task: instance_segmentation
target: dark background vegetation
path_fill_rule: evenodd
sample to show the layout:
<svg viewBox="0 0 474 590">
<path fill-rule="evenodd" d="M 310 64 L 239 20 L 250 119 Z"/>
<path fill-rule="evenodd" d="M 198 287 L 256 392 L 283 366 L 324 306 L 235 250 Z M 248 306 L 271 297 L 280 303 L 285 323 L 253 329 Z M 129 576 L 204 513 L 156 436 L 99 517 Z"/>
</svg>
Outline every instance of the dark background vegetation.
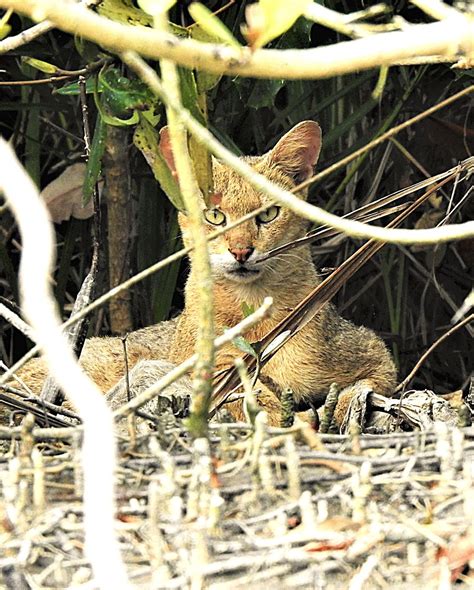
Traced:
<svg viewBox="0 0 474 590">
<path fill-rule="evenodd" d="M 268 150 L 285 131 L 304 118 L 320 121 L 324 135 L 324 146 L 318 166 L 319 171 L 390 128 L 473 83 L 472 72 L 451 69 L 447 64 L 391 67 L 380 100 L 371 97 L 380 72 L 374 70 L 324 80 L 304 81 L 260 80 L 225 77 L 208 94 L 209 126 L 221 141 L 237 153 L 258 154 Z M 378 330 L 393 351 L 403 377 L 429 345 L 450 327 L 450 320 L 469 292 L 472 284 L 473 243 L 472 239 L 431 249 L 387 246 L 349 281 L 339 293 L 335 302 L 344 316 Z M 387 142 L 310 189 L 310 201 L 341 215 L 370 199 L 380 197 L 449 168 L 472 154 L 474 144 L 470 100 L 466 97 L 396 136 L 400 146 Z M 0 124 L 2 135 L 10 140 L 34 181 L 42 188 L 70 164 L 82 160 L 84 149 L 81 114 L 78 96 L 62 96 L 54 92 L 62 83 L 0 87 Z M 129 217 L 131 231 L 122 244 L 130 253 L 131 275 L 180 248 L 174 210 L 155 180 L 141 153 L 132 144 L 130 132 L 129 147 L 132 205 Z M 73 219 L 57 225 L 58 255 L 54 279 L 58 303 L 66 319 L 90 263 L 92 222 Z M 77 40 L 56 30 L 1 58 L 2 81 L 30 80 L 48 77 L 21 62 L 21 56 L 32 56 L 71 71 L 85 66 L 88 58 L 78 52 Z M 180 310 L 187 265 L 178 263 L 132 289 L 132 318 L 136 328 L 173 316 Z M 468 382 L 470 333 L 464 328 L 437 349 L 419 373 L 414 385 L 444 392 L 458 389 Z M 0 217 L 0 300 L 18 304 L 17 275 L 21 244 L 16 226 L 8 210 Z M 270 45 L 278 48 L 315 46 L 344 40 L 337 33 L 300 19 L 292 30 Z M 30 345 L 23 336 L 3 322 L 0 326 L 0 356 L 8 365 L 20 357 Z M 349 238 L 337 249 L 316 259 L 319 267 L 336 268 L 360 243 Z M 236 2 L 219 15 L 238 38 L 246 2 Z M 393 4 L 393 12 L 413 22 L 426 20 L 419 11 L 402 0 Z M 108 310 L 101 310 L 91 323 L 90 334 L 109 334 Z M 345 13 L 367 7 L 364 1 L 341 2 L 328 0 L 325 5 Z M 181 2 L 172 11 L 173 22 L 185 26 L 190 23 L 185 4 Z M 472 217 L 473 205 L 467 200 L 450 221 L 464 221 Z M 15 33 L 29 26 L 27 20 L 14 15 L 11 21 Z M 449 184 L 441 195 L 441 209 L 445 211 L 452 188 Z M 466 182 L 454 192 L 455 203 L 467 192 Z M 107 290 L 107 271 L 102 271 L 99 292 Z M 226 3 L 217 1 L 205 3 L 214 11 Z M 96 115 L 94 101 L 89 97 L 92 125 Z M 407 224 L 412 227 L 421 216 L 421 212 Z M 107 214 L 107 199 L 103 199 L 103 214 Z M 434 210 L 431 204 L 424 211 Z"/>
</svg>

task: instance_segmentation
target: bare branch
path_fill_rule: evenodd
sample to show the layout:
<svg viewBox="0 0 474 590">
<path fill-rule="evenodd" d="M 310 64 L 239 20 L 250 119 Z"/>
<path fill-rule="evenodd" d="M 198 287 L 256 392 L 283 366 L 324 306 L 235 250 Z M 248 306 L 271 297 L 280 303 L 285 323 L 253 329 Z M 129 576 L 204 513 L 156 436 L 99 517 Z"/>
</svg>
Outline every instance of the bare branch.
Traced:
<svg viewBox="0 0 474 590">
<path fill-rule="evenodd" d="M 174 103 L 156 73 L 138 55 L 128 52 L 121 57 L 149 86 L 163 101 L 166 105 L 176 111 L 186 128 L 205 144 L 208 150 L 230 167 L 242 175 L 253 186 L 297 214 L 314 222 L 331 226 L 352 237 L 369 238 L 390 243 L 431 244 L 458 239 L 463 239 L 474 235 L 474 221 L 454 225 L 448 225 L 431 229 L 389 229 L 365 224 L 354 220 L 344 219 L 302 200 L 290 192 L 279 187 L 257 172 L 247 163 L 233 154 L 218 141 L 214 137 L 207 129 L 194 119 L 187 110 Z M 474 167 L 474 158 L 469 158 L 459 165 L 459 172 L 470 170 Z"/>
<path fill-rule="evenodd" d="M 410 0 L 412 4 L 413 4 L 428 15 L 437 20 L 441 20 L 451 18 L 455 18 L 459 17 L 459 11 L 443 2 L 439 0 Z"/>
<path fill-rule="evenodd" d="M 103 397 L 95 385 L 80 369 L 62 331 L 49 279 L 53 265 L 55 248 L 51 221 L 36 188 L 21 166 L 9 144 L 2 139 L 0 143 L 0 178 L 5 197 L 17 220 L 22 237 L 22 256 L 20 270 L 20 284 L 25 314 L 28 318 L 42 348 L 50 371 L 77 408 L 84 424 L 84 441 L 82 451 L 82 459 L 84 471 L 84 508 L 85 552 L 92 566 L 96 582 L 100 588 L 130 588 L 114 532 L 114 518 L 115 514 L 114 487 L 115 451 L 112 417 Z"/>
<path fill-rule="evenodd" d="M 445 340 L 462 327 L 474 321 L 474 314 L 470 314 L 439 337 L 425 352 L 419 359 L 414 367 L 401 383 L 396 387 L 395 392 L 403 391 L 430 354 Z"/>
<path fill-rule="evenodd" d="M 237 49 L 222 45 L 203 43 L 190 39 L 179 39 L 174 35 L 138 26 L 128 26 L 107 19 L 96 14 L 79 4 L 54 0 L 0 0 L 0 6 L 25 14 L 35 20 L 49 19 L 59 28 L 72 34 L 77 34 L 115 52 L 133 51 L 153 59 L 170 59 L 181 65 L 218 73 L 266 78 L 304 79 L 309 78 L 324 78 L 385 65 L 390 65 L 406 60 L 442 56 L 455 63 L 462 57 L 468 61 L 473 59 L 474 21 L 458 10 L 454 18 L 447 18 L 435 23 L 415 25 L 404 31 L 381 33 L 369 37 L 322 47 L 299 50 L 289 50 L 263 49 L 252 53 L 248 48 Z"/>
<path fill-rule="evenodd" d="M 313 2 L 308 5 L 304 14 L 306 18 L 350 37 L 364 37 L 379 31 L 399 29 L 400 27 L 393 23 L 389 24 L 373 25 L 361 24 L 354 22 L 365 18 L 389 12 L 388 5 L 380 4 L 369 7 L 365 10 L 354 13 L 345 14 L 335 11 L 315 2 Z"/>
<path fill-rule="evenodd" d="M 52 22 L 46 20 L 33 26 L 26 30 L 14 36 L 7 37 L 7 38 L 0 41 L 0 54 L 16 49 L 30 42 L 40 36 L 55 28 Z"/>
<path fill-rule="evenodd" d="M 0 303 L 0 316 L 3 316 L 7 321 L 28 338 L 34 342 L 36 342 L 35 336 L 30 326 L 25 322 L 16 314 L 5 306 L 4 304 Z"/>
<path fill-rule="evenodd" d="M 32 41 L 38 37 L 46 33 L 55 28 L 55 25 L 51 21 L 45 20 L 25 30 L 16 35 L 7 37 L 7 38 L 0 41 L 0 54 L 16 49 Z M 85 0 L 84 5 L 89 6 L 94 5 L 98 3 L 98 0 Z"/>
</svg>

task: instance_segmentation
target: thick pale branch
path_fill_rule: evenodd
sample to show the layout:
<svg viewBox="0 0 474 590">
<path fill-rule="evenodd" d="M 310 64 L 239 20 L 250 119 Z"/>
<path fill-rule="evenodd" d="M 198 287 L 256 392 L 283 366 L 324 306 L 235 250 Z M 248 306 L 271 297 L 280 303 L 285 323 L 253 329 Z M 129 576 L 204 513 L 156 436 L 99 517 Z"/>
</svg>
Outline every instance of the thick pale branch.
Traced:
<svg viewBox="0 0 474 590">
<path fill-rule="evenodd" d="M 266 78 L 282 78 L 293 79 L 330 77 L 355 71 L 393 64 L 413 58 L 442 56 L 455 63 L 461 56 L 472 60 L 474 52 L 474 20 L 457 13 L 455 18 L 449 18 L 438 23 L 415 25 L 407 30 L 379 34 L 366 38 L 313 49 L 291 50 L 262 49 L 252 53 L 246 47 L 241 50 L 221 45 L 203 43 L 190 39 L 180 39 L 168 33 L 137 26 L 129 26 L 114 22 L 98 15 L 79 4 L 49 0 L 0 0 L 0 6 L 14 10 L 27 15 L 35 20 L 49 19 L 59 28 L 72 34 L 77 34 L 115 52 L 133 51 L 152 59 L 167 58 L 185 66 L 220 73 Z"/>
<path fill-rule="evenodd" d="M 410 0 L 411 3 L 415 5 L 427 14 L 433 18 L 439 20 L 450 18 L 452 17 L 457 18 L 459 13 L 456 9 L 451 6 L 440 0 Z"/>
<path fill-rule="evenodd" d="M 114 498 L 114 483 L 115 451 L 112 416 L 99 390 L 80 369 L 62 331 L 50 283 L 55 251 L 52 225 L 45 206 L 40 198 L 36 188 L 21 166 L 11 148 L 5 141 L 0 139 L 0 172 L 1 188 L 18 222 L 22 238 L 22 255 L 20 269 L 20 285 L 24 311 L 44 352 L 44 356 L 52 374 L 77 408 L 84 424 L 84 441 L 82 449 L 82 456 L 84 475 L 84 506 L 85 552 L 92 566 L 96 583 L 100 589 L 130 588 L 114 532 L 115 503 Z"/>
</svg>

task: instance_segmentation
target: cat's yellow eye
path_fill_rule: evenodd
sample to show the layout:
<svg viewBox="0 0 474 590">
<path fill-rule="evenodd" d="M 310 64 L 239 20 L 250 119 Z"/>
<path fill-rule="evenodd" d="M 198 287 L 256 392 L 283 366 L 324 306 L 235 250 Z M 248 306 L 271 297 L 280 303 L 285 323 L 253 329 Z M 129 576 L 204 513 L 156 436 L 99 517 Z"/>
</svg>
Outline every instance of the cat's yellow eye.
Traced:
<svg viewBox="0 0 474 590">
<path fill-rule="evenodd" d="M 257 216 L 257 222 L 265 224 L 273 221 L 278 215 L 280 211 L 280 207 L 276 206 L 271 206 Z"/>
<path fill-rule="evenodd" d="M 226 217 L 224 213 L 218 209 L 214 208 L 215 209 L 206 209 L 203 213 L 206 221 L 213 225 L 219 226 L 224 225 L 226 221 Z"/>
</svg>

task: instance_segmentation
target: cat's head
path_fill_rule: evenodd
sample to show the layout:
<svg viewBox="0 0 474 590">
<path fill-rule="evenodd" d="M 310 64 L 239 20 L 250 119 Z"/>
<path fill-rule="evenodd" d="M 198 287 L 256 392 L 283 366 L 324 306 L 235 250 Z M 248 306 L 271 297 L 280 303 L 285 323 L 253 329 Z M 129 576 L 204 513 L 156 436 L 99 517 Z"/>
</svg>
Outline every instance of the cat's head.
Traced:
<svg viewBox="0 0 474 590">
<path fill-rule="evenodd" d="M 271 199 L 254 188 L 242 177 L 224 164 L 213 161 L 214 191 L 211 207 L 202 209 L 206 232 L 210 233 L 233 222 L 256 209 L 268 204 L 267 209 L 256 217 L 237 226 L 208 244 L 214 278 L 241 283 L 251 283 L 284 270 L 286 275 L 291 268 L 293 254 L 282 254 L 265 261 L 259 261 L 270 250 L 289 241 L 304 236 L 309 223 L 288 209 L 272 203 Z M 290 190 L 310 176 L 317 161 L 321 146 L 321 131 L 319 125 L 312 121 L 304 121 L 295 126 L 280 139 L 274 148 L 262 156 L 244 158 L 255 170 L 282 187 Z M 191 246 L 188 217 L 180 212 L 179 221 L 185 245 Z M 306 199 L 306 191 L 301 191 L 298 196 Z"/>
</svg>

